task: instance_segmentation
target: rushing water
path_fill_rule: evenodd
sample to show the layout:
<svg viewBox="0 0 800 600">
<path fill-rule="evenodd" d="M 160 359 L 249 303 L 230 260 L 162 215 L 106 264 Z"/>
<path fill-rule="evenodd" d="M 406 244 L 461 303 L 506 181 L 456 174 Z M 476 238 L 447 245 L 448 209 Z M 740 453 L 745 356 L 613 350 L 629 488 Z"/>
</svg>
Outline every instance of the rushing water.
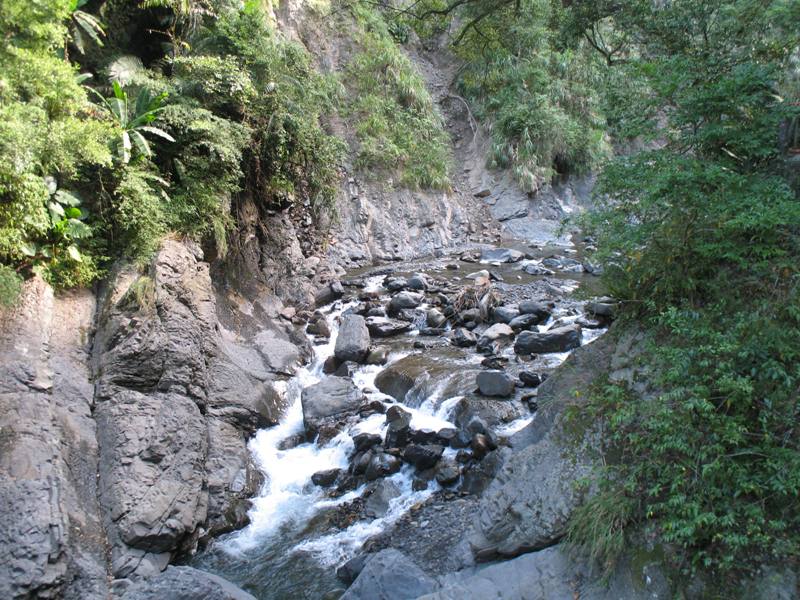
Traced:
<svg viewBox="0 0 800 600">
<path fill-rule="evenodd" d="M 289 449 L 280 449 L 281 442 L 303 431 L 301 391 L 327 377 L 322 371 L 324 361 L 334 353 L 339 317 L 357 302 L 337 302 L 323 309 L 330 326 L 331 336 L 327 343 L 316 345 L 313 361 L 288 381 L 279 384 L 289 407 L 279 425 L 258 432 L 250 444 L 252 454 L 265 476 L 265 484 L 253 503 L 250 513 L 251 522 L 246 528 L 219 538 L 192 562 L 196 566 L 217 573 L 238 584 L 261 600 L 319 599 L 329 591 L 342 587 L 335 577 L 335 567 L 354 555 L 367 539 L 380 532 L 439 488 L 434 480 L 425 491 L 412 491 L 413 467 L 406 465 L 390 478 L 402 493 L 390 503 L 388 512 L 382 518 L 357 521 L 345 529 L 331 527 L 327 516 L 339 506 L 361 496 L 365 485 L 336 499 L 327 496 L 325 490 L 312 484 L 311 475 L 318 471 L 346 467 L 353 448 L 352 435 L 364 432 L 385 434 L 385 415 L 371 415 L 322 446 L 312 443 L 304 443 Z M 468 369 L 475 369 L 482 357 L 474 352 L 429 359 L 446 361 L 438 375 L 425 378 L 410 391 L 404 403 L 406 409 L 412 413 L 411 428 L 436 430 L 452 426 L 451 415 L 461 396 L 452 395 L 452 390 L 474 385 L 474 373 L 467 377 Z M 367 391 L 370 400 L 395 401 L 375 390 L 374 379 L 384 366 L 361 366 L 353 376 L 356 386 Z M 391 363 L 411 354 L 415 331 L 393 340 L 384 340 L 392 350 L 388 359 Z M 534 415 L 527 415 L 496 430 L 500 435 L 511 435 L 531 422 Z M 569 353 L 544 355 L 537 368 L 551 368 L 563 361 Z M 542 331 L 549 329 L 557 319 L 563 322 L 576 319 L 579 315 L 560 314 L 558 310 L 552 319 L 538 328 Z M 368 279 L 367 289 L 378 289 L 382 276 Z M 584 331 L 584 344 L 591 341 L 601 332 Z M 452 458 L 456 451 L 447 448 L 444 458 Z M 513 348 L 504 350 L 509 357 L 513 356 Z"/>
</svg>

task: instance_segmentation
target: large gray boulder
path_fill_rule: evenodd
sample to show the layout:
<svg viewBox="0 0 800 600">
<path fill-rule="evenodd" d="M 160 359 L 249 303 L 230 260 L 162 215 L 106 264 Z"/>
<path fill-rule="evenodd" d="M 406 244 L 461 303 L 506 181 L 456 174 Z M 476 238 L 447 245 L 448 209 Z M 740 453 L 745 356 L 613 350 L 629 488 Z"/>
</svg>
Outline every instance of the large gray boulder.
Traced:
<svg viewBox="0 0 800 600">
<path fill-rule="evenodd" d="M 389 337 L 400 334 L 407 331 L 411 328 L 412 324 L 406 321 L 382 317 L 367 317 L 366 324 L 370 335 L 380 338 Z"/>
<path fill-rule="evenodd" d="M 347 314 L 342 319 L 334 350 L 334 354 L 338 360 L 342 362 L 349 361 L 360 363 L 365 359 L 369 350 L 370 340 L 370 334 L 366 324 L 365 320 L 362 316 L 353 314 Z"/>
<path fill-rule="evenodd" d="M 480 393 L 485 396 L 504 397 L 510 397 L 514 392 L 515 388 L 515 384 L 512 378 L 503 371 L 497 370 L 491 370 L 478 373 L 476 380 Z"/>
<path fill-rule="evenodd" d="M 523 259 L 525 255 L 520 251 L 512 249 L 500 248 L 492 248 L 490 249 L 486 249 L 481 252 L 480 260 L 484 262 L 493 262 L 510 263 L 517 262 Z"/>
<path fill-rule="evenodd" d="M 143 579 L 128 587 L 122 595 L 120 600 L 256 600 L 254 596 L 244 591 L 228 581 L 218 576 L 187 566 L 170 566 L 164 572 L 149 578 Z"/>
<path fill-rule="evenodd" d="M 304 389 L 301 396 L 304 424 L 307 435 L 312 436 L 318 431 L 320 426 L 335 419 L 353 414 L 358 411 L 363 399 L 363 395 L 349 378 L 331 376 L 324 379 L 320 382 Z"/>
<path fill-rule="evenodd" d="M 516 338 L 514 349 L 517 354 L 534 354 L 564 352 L 577 348 L 581 343 L 581 329 L 579 325 L 571 324 L 559 328 L 555 328 L 545 332 L 522 331 Z"/>
<path fill-rule="evenodd" d="M 404 554 L 394 549 L 385 549 L 369 558 L 361 572 L 340 600 L 412 600 L 436 590 L 436 582 L 426 574 Z"/>
</svg>

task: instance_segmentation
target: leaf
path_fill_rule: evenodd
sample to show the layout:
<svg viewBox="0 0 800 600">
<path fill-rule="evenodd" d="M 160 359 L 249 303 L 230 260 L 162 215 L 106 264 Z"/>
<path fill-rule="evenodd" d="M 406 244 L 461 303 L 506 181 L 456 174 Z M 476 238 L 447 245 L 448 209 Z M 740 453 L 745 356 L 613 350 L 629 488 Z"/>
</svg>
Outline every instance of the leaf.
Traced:
<svg viewBox="0 0 800 600">
<path fill-rule="evenodd" d="M 55 198 L 61 205 L 75 207 L 81 205 L 82 201 L 79 195 L 75 192 L 67 190 L 60 190 L 55 193 Z"/>
<path fill-rule="evenodd" d="M 81 210 L 75 207 L 67 207 L 65 210 L 65 216 L 69 219 L 79 219 L 82 215 Z"/>
<path fill-rule="evenodd" d="M 36 256 L 37 252 L 37 245 L 32 242 L 23 242 L 20 247 L 21 252 L 28 257 L 32 257 Z"/>
<path fill-rule="evenodd" d="M 49 202 L 48 207 L 51 217 L 54 222 L 65 216 L 65 212 L 63 207 L 57 202 Z"/>
<path fill-rule="evenodd" d="M 127 164 L 130 160 L 131 156 L 131 147 L 132 149 L 131 140 L 128 131 L 123 131 L 121 136 L 122 144 L 122 153 L 121 158 L 123 163 Z"/>
<path fill-rule="evenodd" d="M 142 126 L 138 128 L 141 131 L 147 132 L 172 142 L 176 141 L 172 136 L 162 129 L 150 126 Z"/>
<path fill-rule="evenodd" d="M 75 239 L 83 239 L 91 236 L 91 228 L 83 222 L 73 218 L 67 221 L 66 231 L 69 236 Z"/>
<path fill-rule="evenodd" d="M 133 142 L 141 154 L 149 158 L 152 154 L 149 144 L 139 131 L 133 131 L 129 133 Z"/>
<path fill-rule="evenodd" d="M 80 73 L 75 76 L 75 80 L 76 84 L 80 85 L 81 84 L 88 80 L 93 78 L 93 74 L 91 73 Z"/>
<path fill-rule="evenodd" d="M 78 249 L 75 245 L 71 245 L 67 247 L 67 253 L 71 259 L 77 262 L 82 262 L 82 257 Z"/>
<path fill-rule="evenodd" d="M 108 68 L 109 77 L 110 81 L 118 81 L 123 86 L 130 84 L 134 79 L 138 75 L 146 70 L 142 62 L 138 57 L 131 55 L 125 55 L 118 58 L 111 63 Z"/>
</svg>

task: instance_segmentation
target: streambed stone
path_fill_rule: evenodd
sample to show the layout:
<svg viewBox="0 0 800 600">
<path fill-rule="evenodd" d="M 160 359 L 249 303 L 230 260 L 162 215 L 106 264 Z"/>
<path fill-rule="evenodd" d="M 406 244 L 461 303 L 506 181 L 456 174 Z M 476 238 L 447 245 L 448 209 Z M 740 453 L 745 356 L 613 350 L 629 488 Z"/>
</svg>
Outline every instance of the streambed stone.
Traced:
<svg viewBox="0 0 800 600">
<path fill-rule="evenodd" d="M 520 333 L 516 340 L 514 349 L 517 354 L 535 354 L 565 352 L 581 346 L 581 327 L 575 324 L 571 324 L 563 327 L 552 329 L 546 332 L 538 332 L 524 331 Z"/>
</svg>

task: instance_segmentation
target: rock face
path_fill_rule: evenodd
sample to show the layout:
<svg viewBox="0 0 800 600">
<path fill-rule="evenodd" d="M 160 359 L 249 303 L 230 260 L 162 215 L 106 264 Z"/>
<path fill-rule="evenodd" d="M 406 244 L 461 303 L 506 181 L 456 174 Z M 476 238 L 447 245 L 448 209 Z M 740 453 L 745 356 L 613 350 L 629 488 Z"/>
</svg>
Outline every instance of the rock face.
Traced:
<svg viewBox="0 0 800 600">
<path fill-rule="evenodd" d="M 581 327 L 573 324 L 562 327 L 553 329 L 543 333 L 527 331 L 522 331 L 516 339 L 514 349 L 517 354 L 536 354 L 541 353 L 564 352 L 579 347 L 581 343 Z"/>
<path fill-rule="evenodd" d="M 245 592 L 221 577 L 192 568 L 184 566 L 176 567 L 170 566 L 165 571 L 154 577 L 139 582 L 129 587 L 121 597 L 121 600 L 237 600 L 257 600 L 250 594 Z"/>
<path fill-rule="evenodd" d="M 370 342 L 370 333 L 363 317 L 355 314 L 347 314 L 342 319 L 338 336 L 336 340 L 334 353 L 337 359 L 341 361 L 353 361 L 359 363 L 364 361 L 369 350 Z"/>
<path fill-rule="evenodd" d="M 87 365 L 91 330 L 94 314 L 94 298 L 90 292 L 69 293 L 55 299 L 51 288 L 38 278 L 26 282 L 17 306 L 0 312 L 0 479 L 0 598 L 62 598 L 68 600 L 106 598 L 109 594 L 101 513 L 97 498 L 97 456 L 96 425 L 92 417 L 92 390 Z"/>
<path fill-rule="evenodd" d="M 321 426 L 333 419 L 355 413 L 361 404 L 362 394 L 349 378 L 337 377 L 328 377 L 318 383 L 304 389 L 301 398 L 305 428 L 308 436 L 314 436 Z"/>
<path fill-rule="evenodd" d="M 347 592 L 342 596 L 340 600 L 412 600 L 436 590 L 436 582 L 426 574 L 415 564 L 402 553 L 393 549 L 387 549 L 381 551 L 369 558 L 364 567 Z"/>
</svg>

